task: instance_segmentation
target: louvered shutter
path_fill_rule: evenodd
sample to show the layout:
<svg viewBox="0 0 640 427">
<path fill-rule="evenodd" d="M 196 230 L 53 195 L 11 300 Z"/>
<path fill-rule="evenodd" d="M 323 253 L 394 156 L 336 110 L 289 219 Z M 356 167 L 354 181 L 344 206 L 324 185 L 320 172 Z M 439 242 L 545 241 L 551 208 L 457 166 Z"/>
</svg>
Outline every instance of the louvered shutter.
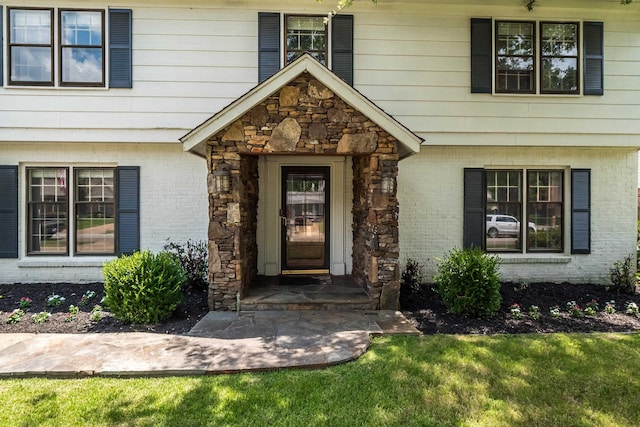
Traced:
<svg viewBox="0 0 640 427">
<path fill-rule="evenodd" d="M 259 83 L 264 81 L 277 72 L 280 68 L 280 13 L 266 13 L 262 12 L 258 14 L 258 52 L 259 56 L 258 61 Z"/>
<path fill-rule="evenodd" d="M 471 18 L 471 93 L 492 93 L 492 19 L 487 19 Z"/>
<path fill-rule="evenodd" d="M 3 62 L 3 47 L 4 43 L 3 38 L 4 34 L 3 27 L 3 6 L 0 6 L 0 86 L 3 86 L 4 82 L 3 75 L 3 71 L 4 67 Z"/>
<path fill-rule="evenodd" d="M 117 254 L 130 254 L 140 249 L 140 232 L 139 227 L 140 219 L 139 215 L 140 209 L 139 203 L 140 193 L 140 167 L 117 167 L 117 215 L 116 219 L 117 239 Z"/>
<path fill-rule="evenodd" d="M 590 254 L 590 201 L 591 197 L 590 178 L 591 173 L 590 169 L 571 169 L 571 250 L 572 254 Z"/>
<path fill-rule="evenodd" d="M 332 55 L 331 59 L 332 67 L 332 71 L 350 85 L 353 85 L 353 15 L 342 15 L 340 14 L 333 17 L 331 22 L 332 28 L 332 34 L 331 38 L 332 46 Z"/>
<path fill-rule="evenodd" d="M 603 22 L 584 22 L 583 26 L 584 36 L 584 95 L 604 95 L 604 90 L 603 76 L 604 70 L 604 61 Z"/>
<path fill-rule="evenodd" d="M 464 210 L 463 247 L 468 248 L 474 246 L 484 249 L 485 241 L 484 237 L 485 231 L 484 231 L 486 219 L 485 214 L 485 201 L 486 195 L 484 182 L 485 178 L 484 170 L 480 168 L 464 168 Z"/>
<path fill-rule="evenodd" d="M 109 9 L 109 86 L 112 88 L 132 88 L 132 11 L 128 9 Z"/>
<path fill-rule="evenodd" d="M 18 166 L 0 166 L 0 258 L 18 258 Z"/>
</svg>

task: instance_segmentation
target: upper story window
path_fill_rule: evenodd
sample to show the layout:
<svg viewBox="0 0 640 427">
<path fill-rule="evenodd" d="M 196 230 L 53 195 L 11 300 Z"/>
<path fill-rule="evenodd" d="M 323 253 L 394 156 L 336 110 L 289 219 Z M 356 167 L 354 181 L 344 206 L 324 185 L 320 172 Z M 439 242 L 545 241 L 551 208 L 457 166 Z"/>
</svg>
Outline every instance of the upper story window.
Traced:
<svg viewBox="0 0 640 427">
<path fill-rule="evenodd" d="M 327 65 L 327 31 L 323 16 L 286 16 L 285 64 L 287 64 L 293 61 L 306 52 L 310 54 L 323 65 Z"/>
<path fill-rule="evenodd" d="M 104 11 L 82 11 L 60 10 L 60 85 L 104 85 Z"/>
<path fill-rule="evenodd" d="M 3 72 L 6 71 L 6 83 L 11 86 L 105 87 L 116 88 L 132 88 L 132 11 L 128 9 L 89 10 L 42 8 L 24 8 L 14 7 L 6 8 L 6 22 L 2 20 L 4 8 L 0 5 L 0 33 L 6 23 L 7 49 L 3 53 L 3 47 L 0 43 L 0 86 L 4 83 Z M 107 46 L 107 33 L 109 41 Z"/>
<path fill-rule="evenodd" d="M 496 71 L 496 92 L 505 93 L 536 93 L 538 84 L 540 93 L 562 93 L 575 94 L 579 93 L 579 25 L 575 23 L 539 23 L 539 32 L 536 31 L 536 22 L 496 22 L 496 59 L 495 63 Z M 535 75 L 540 75 L 539 82 Z M 539 42 L 537 37 L 538 32 L 540 34 Z"/>
<path fill-rule="evenodd" d="M 604 67 L 603 22 L 541 22 L 519 21 L 497 21 L 472 18 L 471 23 L 471 92 L 478 93 L 602 95 L 604 91 L 603 71 Z"/>
</svg>

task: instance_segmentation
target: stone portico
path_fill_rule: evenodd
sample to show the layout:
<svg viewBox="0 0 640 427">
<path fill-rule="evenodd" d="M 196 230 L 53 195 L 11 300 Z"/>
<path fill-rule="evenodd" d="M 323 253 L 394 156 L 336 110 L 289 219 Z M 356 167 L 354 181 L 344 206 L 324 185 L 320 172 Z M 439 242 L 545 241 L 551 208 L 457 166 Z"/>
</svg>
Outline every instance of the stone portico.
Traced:
<svg viewBox="0 0 640 427">
<path fill-rule="evenodd" d="M 204 156 L 208 164 L 209 224 L 209 305 L 212 310 L 235 310 L 238 297 L 246 296 L 256 280 L 258 252 L 257 235 L 259 200 L 259 156 L 281 155 L 298 156 L 348 156 L 352 158 L 353 181 L 341 183 L 352 187 L 352 277 L 366 291 L 377 309 L 395 309 L 398 305 L 400 278 L 398 228 L 398 203 L 395 192 L 399 161 L 402 154 L 407 155 L 407 143 L 400 142 L 398 136 L 411 140 L 409 153 L 419 147 L 419 138 L 404 128 L 324 67 L 305 55 L 251 91 L 183 138 L 185 148 Z M 230 192 L 216 191 L 214 174 L 222 168 L 229 169 Z"/>
</svg>

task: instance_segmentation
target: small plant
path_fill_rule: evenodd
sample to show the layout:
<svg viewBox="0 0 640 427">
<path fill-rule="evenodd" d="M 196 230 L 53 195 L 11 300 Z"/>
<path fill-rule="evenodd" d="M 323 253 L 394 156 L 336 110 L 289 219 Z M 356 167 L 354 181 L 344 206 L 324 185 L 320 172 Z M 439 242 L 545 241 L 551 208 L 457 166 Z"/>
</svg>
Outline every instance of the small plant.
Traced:
<svg viewBox="0 0 640 427">
<path fill-rule="evenodd" d="M 447 308 L 453 313 L 470 315 L 476 317 L 491 317 L 499 310 L 501 301 L 499 268 L 500 260 L 497 256 L 488 254 L 476 247 L 464 249 L 455 249 L 448 253 L 444 260 L 438 264 L 438 273 L 434 278 L 440 297 Z"/>
<path fill-rule="evenodd" d="M 592 299 L 591 301 L 587 303 L 584 310 L 584 314 L 589 316 L 593 316 L 596 315 L 599 309 L 599 305 L 595 299 Z"/>
<path fill-rule="evenodd" d="M 90 320 L 93 322 L 99 322 L 102 318 L 102 307 L 99 305 L 95 305 L 91 311 L 90 314 Z"/>
<path fill-rule="evenodd" d="M 115 317 L 125 322 L 146 324 L 155 323 L 170 317 L 182 299 L 181 287 L 186 279 L 185 273 L 179 262 L 172 256 L 164 251 L 156 255 L 146 250 L 129 256 L 122 256 L 104 264 L 103 273 L 104 277 L 105 303 Z"/>
<path fill-rule="evenodd" d="M 56 294 L 52 294 L 54 295 L 49 295 L 47 298 L 47 302 L 48 306 L 55 307 L 57 307 L 61 305 L 66 299 L 66 298 Z"/>
<path fill-rule="evenodd" d="M 87 290 L 83 295 L 79 303 L 80 306 L 84 306 L 85 305 L 95 297 L 95 292 L 91 290 Z"/>
<path fill-rule="evenodd" d="M 571 301 L 566 304 L 570 317 L 579 318 L 584 316 L 584 312 L 582 308 L 574 301 Z"/>
<path fill-rule="evenodd" d="M 26 297 L 22 297 L 18 303 L 19 308 L 25 309 L 30 307 L 32 303 L 32 301 L 30 298 Z"/>
<path fill-rule="evenodd" d="M 513 319 L 520 319 L 522 318 L 522 314 L 520 306 L 518 303 L 514 303 L 510 308 L 511 315 Z"/>
<path fill-rule="evenodd" d="M 627 305 L 625 313 L 633 316 L 639 317 L 639 309 L 637 304 L 633 302 L 629 302 Z"/>
<path fill-rule="evenodd" d="M 540 316 L 539 309 L 539 307 L 535 305 L 531 305 L 529 308 L 528 314 L 531 319 L 534 320 L 538 320 Z"/>
<path fill-rule="evenodd" d="M 635 293 L 636 285 L 636 278 L 632 268 L 631 259 L 631 255 L 627 256 L 623 261 L 616 261 L 613 268 L 610 269 L 610 276 L 611 284 L 610 289 L 617 292 L 631 294 Z"/>
<path fill-rule="evenodd" d="M 406 266 L 401 276 L 400 293 L 401 300 L 405 300 L 420 289 L 423 282 L 423 266 L 413 259 L 409 258 L 406 263 Z"/>
<path fill-rule="evenodd" d="M 70 305 L 69 308 L 69 312 L 65 318 L 64 321 L 66 322 L 70 322 L 74 320 L 79 313 L 79 307 L 72 305 Z"/>
<path fill-rule="evenodd" d="M 186 280 L 185 285 L 190 288 L 203 290 L 207 288 L 208 278 L 208 245 L 206 241 L 197 241 L 187 240 L 183 245 L 172 242 L 165 244 L 163 249 L 178 261 L 186 273 Z"/>
<path fill-rule="evenodd" d="M 17 323 L 22 319 L 25 314 L 24 310 L 17 308 L 19 309 L 14 309 L 9 315 L 7 318 L 6 323 L 9 324 L 13 324 Z"/>
<path fill-rule="evenodd" d="M 550 313 L 551 317 L 556 319 L 560 317 L 561 313 L 560 307 L 557 305 L 554 306 L 550 308 Z"/>
<path fill-rule="evenodd" d="M 45 311 L 32 315 L 32 319 L 33 323 L 38 324 L 42 324 L 48 321 L 51 315 L 51 314 Z"/>
<path fill-rule="evenodd" d="M 614 314 L 616 313 L 615 302 L 616 301 L 612 300 L 608 302 L 605 305 L 604 309 L 605 313 L 610 314 Z"/>
</svg>

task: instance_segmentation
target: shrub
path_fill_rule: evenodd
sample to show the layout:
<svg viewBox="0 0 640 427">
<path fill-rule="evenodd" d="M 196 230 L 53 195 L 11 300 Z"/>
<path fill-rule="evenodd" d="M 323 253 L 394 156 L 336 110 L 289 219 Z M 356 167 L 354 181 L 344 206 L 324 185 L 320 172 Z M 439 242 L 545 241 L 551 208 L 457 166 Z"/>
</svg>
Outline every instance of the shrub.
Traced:
<svg viewBox="0 0 640 427">
<path fill-rule="evenodd" d="M 623 261 L 616 261 L 614 265 L 610 270 L 610 274 L 611 284 L 610 289 L 614 291 L 630 294 L 635 293 L 636 285 L 636 279 L 633 269 L 632 271 L 631 256 L 630 254 L 629 256 L 625 257 Z"/>
<path fill-rule="evenodd" d="M 419 291 L 423 281 L 423 276 L 422 265 L 409 257 L 407 260 L 406 266 L 402 274 L 400 292 L 401 298 L 405 298 L 408 297 L 415 292 Z"/>
<path fill-rule="evenodd" d="M 186 275 L 179 262 L 167 253 L 160 253 L 156 255 L 147 250 L 128 256 L 123 256 L 104 264 L 103 272 L 105 280 L 105 298 L 104 302 L 117 319 L 130 323 L 155 323 L 170 317 L 182 298 L 181 286 L 186 281 Z"/>
<path fill-rule="evenodd" d="M 203 290 L 207 288 L 208 280 L 208 246 L 206 241 L 197 241 L 187 240 L 184 245 L 172 242 L 167 243 L 164 248 L 169 254 L 179 261 L 186 274 L 186 280 L 185 285 L 189 288 Z"/>
<path fill-rule="evenodd" d="M 446 307 L 453 313 L 470 315 L 476 317 L 491 317 L 499 310 L 501 301 L 500 288 L 499 265 L 500 261 L 497 256 L 487 254 L 477 247 L 467 249 L 453 249 L 438 266 L 438 272 L 434 279 L 439 293 Z"/>
</svg>

